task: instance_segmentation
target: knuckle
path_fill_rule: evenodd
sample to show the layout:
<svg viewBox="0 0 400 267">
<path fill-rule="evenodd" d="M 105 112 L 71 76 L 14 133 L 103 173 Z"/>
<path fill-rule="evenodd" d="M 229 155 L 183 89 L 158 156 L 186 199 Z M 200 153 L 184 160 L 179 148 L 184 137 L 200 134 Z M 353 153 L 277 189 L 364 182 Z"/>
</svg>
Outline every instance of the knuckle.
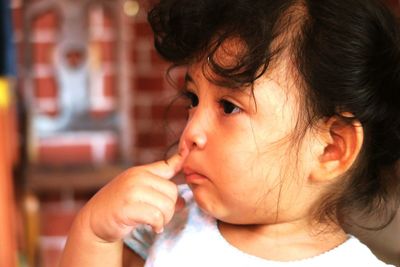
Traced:
<svg viewBox="0 0 400 267">
<path fill-rule="evenodd" d="M 173 193 L 173 197 L 176 198 L 178 196 L 179 192 L 178 188 L 175 184 L 171 184 L 171 192 Z"/>
<path fill-rule="evenodd" d="M 140 196 L 141 192 L 142 191 L 138 190 L 137 186 L 133 185 L 130 185 L 125 194 L 124 202 L 127 204 L 137 202 L 141 198 Z"/>
<path fill-rule="evenodd" d="M 164 217 L 165 222 L 169 222 L 172 217 L 174 213 L 175 209 L 175 203 L 172 201 L 165 201 L 163 205 Z"/>
<path fill-rule="evenodd" d="M 133 181 L 140 180 L 143 176 L 145 172 L 141 167 L 135 167 L 128 169 L 123 172 L 122 175 L 124 178 L 130 180 L 128 181 Z"/>
<path fill-rule="evenodd" d="M 155 211 L 151 213 L 152 221 L 156 224 L 160 226 L 162 226 L 164 222 L 164 217 L 163 213 L 159 210 L 155 210 Z"/>
</svg>

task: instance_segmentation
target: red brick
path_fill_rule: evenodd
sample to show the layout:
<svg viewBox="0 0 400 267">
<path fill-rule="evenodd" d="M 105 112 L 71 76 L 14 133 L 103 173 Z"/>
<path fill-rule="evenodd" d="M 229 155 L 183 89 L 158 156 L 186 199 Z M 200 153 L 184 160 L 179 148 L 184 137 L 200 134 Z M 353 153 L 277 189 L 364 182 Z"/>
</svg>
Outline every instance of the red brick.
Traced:
<svg viewBox="0 0 400 267">
<path fill-rule="evenodd" d="M 115 144 L 108 144 L 106 145 L 105 160 L 107 162 L 115 162 L 117 158 L 119 153 L 118 146 Z"/>
<path fill-rule="evenodd" d="M 136 80 L 135 78 L 136 90 L 141 91 L 159 91 L 163 90 L 164 86 L 164 81 L 163 77 L 157 76 L 159 77 L 152 77 L 138 76 Z"/>
<path fill-rule="evenodd" d="M 103 62 L 111 62 L 115 61 L 115 51 L 116 43 L 114 42 L 105 41 L 101 41 L 99 45 L 100 45 L 101 49 L 101 57 Z"/>
<path fill-rule="evenodd" d="M 15 29 L 19 29 L 22 30 L 23 28 L 23 13 L 21 8 L 14 8 L 12 12 L 13 22 L 13 26 Z"/>
<path fill-rule="evenodd" d="M 103 77 L 104 83 L 104 95 L 107 97 L 117 97 L 116 86 L 116 80 L 114 75 L 108 75 Z"/>
<path fill-rule="evenodd" d="M 72 146 L 61 146 L 43 147 L 39 147 L 38 160 L 41 164 L 48 165 L 56 166 L 67 165 L 81 165 L 90 164 L 92 161 L 92 153 L 91 146 L 87 145 L 78 145 Z"/>
<path fill-rule="evenodd" d="M 131 63 L 133 63 L 134 66 L 138 61 L 138 56 L 137 52 L 138 53 L 136 49 L 135 48 L 131 48 L 133 49 L 130 49 L 129 53 L 130 57 L 129 59 Z"/>
<path fill-rule="evenodd" d="M 158 161 L 164 158 L 165 151 L 168 150 L 164 147 L 162 148 L 157 149 L 145 148 L 141 148 L 135 149 L 135 152 L 133 156 L 133 160 L 135 165 L 141 165 L 150 163 L 156 161 Z"/>
<path fill-rule="evenodd" d="M 52 59 L 53 50 L 54 44 L 52 43 L 35 43 L 33 46 L 33 52 L 34 62 L 36 63 L 47 64 L 51 64 L 53 60 Z"/>
<path fill-rule="evenodd" d="M 133 114 L 135 114 L 131 117 L 135 120 L 140 119 L 144 119 L 148 116 L 147 113 L 148 108 L 147 106 L 139 105 L 135 105 L 133 108 Z"/>
<path fill-rule="evenodd" d="M 34 79 L 35 89 L 35 96 L 38 97 L 57 97 L 57 90 L 56 83 L 53 77 L 45 77 L 41 78 L 36 78 Z"/>
<path fill-rule="evenodd" d="M 166 115 L 167 109 L 167 107 L 165 106 L 160 105 L 156 105 L 151 107 L 151 115 L 153 119 L 164 119 Z"/>
<path fill-rule="evenodd" d="M 58 27 L 58 15 L 55 10 L 50 10 L 45 12 L 44 12 L 38 16 L 33 20 L 33 28 L 38 29 L 43 28 L 54 29 Z"/>
<path fill-rule="evenodd" d="M 114 24 L 115 24 L 112 18 L 113 18 L 110 13 L 111 12 L 108 12 L 107 8 L 103 7 L 104 14 L 103 19 L 103 24 L 104 28 L 108 29 L 112 29 L 114 28 Z"/>
<path fill-rule="evenodd" d="M 182 103 L 182 101 L 177 101 L 169 105 L 166 113 L 166 117 L 168 121 L 175 120 L 186 120 L 188 112 L 187 111 L 187 107 L 186 103 Z"/>
<path fill-rule="evenodd" d="M 57 203 L 45 204 L 41 205 L 41 213 L 40 217 L 41 225 L 41 234 L 47 236 L 60 236 L 67 235 L 74 219 L 79 209 L 78 205 L 75 209 L 67 209 L 63 207 L 62 202 Z"/>
<path fill-rule="evenodd" d="M 139 133 L 138 136 L 137 141 L 137 145 L 140 147 L 149 147 L 147 148 L 156 147 L 165 147 L 166 143 L 166 137 L 164 131 L 163 131 L 159 133 L 157 132 L 151 132 Z"/>
<path fill-rule="evenodd" d="M 181 102 L 177 101 L 171 101 L 171 103 L 167 103 L 164 105 L 155 105 L 151 107 L 152 114 L 152 119 L 163 120 L 165 119 L 170 120 L 181 120 L 186 119 L 187 113 L 186 105 L 183 105 Z"/>
<path fill-rule="evenodd" d="M 97 110 L 93 111 L 90 111 L 90 116 L 95 119 L 99 120 L 104 119 L 108 116 L 110 115 L 110 111 L 108 110 Z"/>
<path fill-rule="evenodd" d="M 86 144 L 84 143 L 71 144 L 65 145 L 65 144 L 46 146 L 48 145 L 40 145 L 38 149 L 38 160 L 40 164 L 55 166 L 84 165 L 88 165 L 92 164 L 94 160 L 93 157 L 91 144 L 90 142 Z M 105 150 L 104 161 L 107 163 L 115 162 L 117 158 L 118 154 L 118 148 L 116 143 L 108 143 Z"/>
<path fill-rule="evenodd" d="M 72 205 L 65 206 L 65 202 L 59 200 L 55 201 L 42 201 L 40 211 L 40 248 L 41 266 L 46 267 L 54 267 L 58 265 L 67 235 L 74 219 L 80 208 L 83 206 L 84 202 L 74 201 Z"/>
<path fill-rule="evenodd" d="M 175 121 L 172 123 L 173 122 L 168 122 L 166 125 L 167 140 L 167 144 L 168 146 L 178 141 L 179 141 L 181 135 L 184 129 L 185 129 L 186 123 L 185 121 Z"/>
<path fill-rule="evenodd" d="M 153 35 L 152 29 L 151 28 L 149 24 L 145 22 L 138 22 L 134 24 L 134 31 L 136 36 L 139 37 L 152 37 Z"/>
</svg>

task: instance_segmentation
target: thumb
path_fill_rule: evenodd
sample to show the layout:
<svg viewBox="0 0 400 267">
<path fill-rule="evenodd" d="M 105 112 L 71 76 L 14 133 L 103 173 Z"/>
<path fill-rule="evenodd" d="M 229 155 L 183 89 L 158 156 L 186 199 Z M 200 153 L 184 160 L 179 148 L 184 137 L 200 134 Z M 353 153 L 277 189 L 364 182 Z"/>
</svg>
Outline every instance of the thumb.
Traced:
<svg viewBox="0 0 400 267">
<path fill-rule="evenodd" d="M 174 177 L 175 175 L 181 171 L 183 164 L 185 161 L 187 157 L 187 153 L 177 153 L 170 157 L 169 159 L 153 163 L 147 166 L 147 170 L 151 173 L 158 176 L 162 177 L 166 179 L 170 179 Z"/>
</svg>

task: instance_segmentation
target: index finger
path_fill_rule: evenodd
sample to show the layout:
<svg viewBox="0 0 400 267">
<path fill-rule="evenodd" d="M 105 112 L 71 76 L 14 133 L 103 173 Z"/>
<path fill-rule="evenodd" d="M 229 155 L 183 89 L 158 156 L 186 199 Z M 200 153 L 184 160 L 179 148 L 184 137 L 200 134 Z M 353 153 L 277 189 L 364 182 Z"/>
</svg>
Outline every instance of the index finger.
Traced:
<svg viewBox="0 0 400 267">
<path fill-rule="evenodd" d="M 179 173 L 187 157 L 187 153 L 183 152 L 179 153 L 177 153 L 172 156 L 168 159 L 163 161 L 159 161 L 148 165 L 146 169 L 151 173 L 158 176 L 162 177 L 166 179 L 170 179 L 174 177 L 175 175 Z"/>
</svg>

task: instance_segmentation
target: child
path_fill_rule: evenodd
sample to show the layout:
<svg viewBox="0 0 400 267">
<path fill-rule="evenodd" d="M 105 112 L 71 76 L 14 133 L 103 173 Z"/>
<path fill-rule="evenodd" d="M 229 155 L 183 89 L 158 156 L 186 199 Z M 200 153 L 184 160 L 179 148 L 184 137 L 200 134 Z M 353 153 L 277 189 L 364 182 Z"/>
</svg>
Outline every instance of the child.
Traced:
<svg viewBox="0 0 400 267">
<path fill-rule="evenodd" d="M 128 252 L 126 266 L 144 266 L 138 254 L 146 261 L 147 266 L 387 266 L 371 253 L 369 249 L 343 229 L 355 223 L 353 217 L 368 218 L 375 215 L 381 220 L 375 225 L 362 225 L 367 228 L 384 226 L 392 220 L 399 203 L 400 113 L 400 36 L 396 21 L 382 3 L 371 0 L 162 0 L 149 12 L 149 19 L 155 33 L 155 45 L 161 55 L 176 66 L 185 66 L 187 70 L 182 96 L 188 101 L 188 121 L 179 142 L 179 152 L 168 160 L 130 169 L 116 178 L 96 194 L 80 212 L 72 228 L 60 266 L 122 266 L 123 241 L 137 253 Z M 170 179 L 182 171 L 191 191 L 183 190 L 184 204 L 177 187 Z"/>
</svg>

